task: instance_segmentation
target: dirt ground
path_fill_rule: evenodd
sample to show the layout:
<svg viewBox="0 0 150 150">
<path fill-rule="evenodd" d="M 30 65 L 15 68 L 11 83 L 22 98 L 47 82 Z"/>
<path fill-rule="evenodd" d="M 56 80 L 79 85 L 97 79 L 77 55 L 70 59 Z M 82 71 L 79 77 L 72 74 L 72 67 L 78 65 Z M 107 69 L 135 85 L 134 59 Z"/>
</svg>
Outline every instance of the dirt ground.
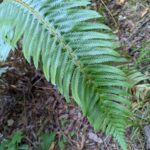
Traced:
<svg viewBox="0 0 150 150">
<path fill-rule="evenodd" d="M 3 75 L 0 81 L 0 141 L 13 133 L 17 129 L 21 129 L 25 136 L 22 143 L 26 143 L 30 146 L 31 150 L 39 150 L 39 134 L 46 132 L 55 132 L 57 136 L 54 150 L 57 150 L 57 143 L 63 135 L 67 140 L 64 150 L 121 150 L 114 140 L 109 136 L 102 133 L 95 133 L 93 129 L 89 124 L 86 118 L 82 114 L 79 107 L 78 108 L 74 102 L 67 104 L 64 99 L 57 90 L 57 88 L 46 81 L 41 71 L 42 70 L 37 70 L 32 66 L 26 63 L 22 56 L 21 51 L 20 51 L 15 54 L 11 55 L 7 63 L 9 64 L 9 69 L 7 73 Z M 119 37 L 121 45 L 120 51 L 122 55 L 130 59 L 131 57 L 131 64 L 138 56 L 138 51 L 141 47 L 143 42 L 149 40 L 150 34 L 150 1 L 148 0 L 135 1 L 131 0 L 131 2 L 122 0 L 98 0 L 92 2 L 92 7 L 100 12 L 103 11 L 103 15 L 107 17 L 105 21 Z M 139 132 L 134 132 L 133 128 L 129 127 L 126 136 L 129 150 L 144 150 L 145 142 L 144 138 L 142 134 L 142 130 Z M 134 49 L 138 49 L 135 53 Z"/>
</svg>

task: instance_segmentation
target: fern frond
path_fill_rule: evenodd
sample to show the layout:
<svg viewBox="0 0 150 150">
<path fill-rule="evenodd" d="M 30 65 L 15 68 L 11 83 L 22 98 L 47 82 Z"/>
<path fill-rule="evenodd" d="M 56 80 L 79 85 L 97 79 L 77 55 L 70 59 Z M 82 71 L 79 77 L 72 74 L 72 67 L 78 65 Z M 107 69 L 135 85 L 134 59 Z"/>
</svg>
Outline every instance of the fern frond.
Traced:
<svg viewBox="0 0 150 150">
<path fill-rule="evenodd" d="M 133 97 L 134 97 L 135 100 L 140 101 L 140 100 L 144 101 L 150 90 L 150 86 L 149 81 L 150 81 L 150 77 L 147 73 L 147 75 L 139 71 L 136 67 L 131 65 L 132 66 L 124 65 L 123 68 L 122 68 L 127 75 L 127 79 L 130 84 L 130 89 L 128 89 Z"/>
<path fill-rule="evenodd" d="M 133 88 L 138 85 L 140 84 L 144 84 L 145 83 L 149 80 L 150 80 L 150 79 L 149 75 L 146 75 L 137 69 L 135 68 L 137 67 L 133 66 L 124 65 L 122 69 L 126 73 L 128 82 L 129 82 L 131 88 Z"/>
<path fill-rule="evenodd" d="M 0 37 L 0 61 L 5 61 L 7 58 L 10 52 L 11 48 L 11 46 L 7 43 L 5 43 L 2 39 L 1 34 Z"/>
<path fill-rule="evenodd" d="M 125 79 L 125 74 L 115 66 L 120 62 L 125 61 L 112 49 L 118 47 L 115 36 L 110 33 L 110 29 L 105 25 L 98 23 L 91 23 L 102 16 L 93 10 L 84 9 L 86 6 L 90 4 L 89 0 L 76 0 L 78 1 L 70 0 L 18 0 L 5 0 L 0 6 L 0 32 L 3 41 L 9 44 L 14 48 L 21 37 L 22 39 L 23 49 L 23 53 L 26 59 L 30 62 L 32 57 L 35 66 L 37 69 L 41 57 L 43 66 L 43 70 L 47 80 L 49 80 L 58 87 L 59 91 L 63 94 L 68 102 L 69 102 L 70 97 L 72 95 L 75 100 L 96 130 L 101 130 L 112 135 L 117 139 L 123 150 L 127 150 L 125 142 L 124 135 L 127 122 L 127 117 L 129 113 L 127 108 L 130 104 L 128 100 L 125 99 L 126 93 L 123 89 L 129 87 Z M 7 26 L 9 30 L 6 30 Z M 71 90 L 71 95 L 70 94 L 70 88 Z"/>
</svg>

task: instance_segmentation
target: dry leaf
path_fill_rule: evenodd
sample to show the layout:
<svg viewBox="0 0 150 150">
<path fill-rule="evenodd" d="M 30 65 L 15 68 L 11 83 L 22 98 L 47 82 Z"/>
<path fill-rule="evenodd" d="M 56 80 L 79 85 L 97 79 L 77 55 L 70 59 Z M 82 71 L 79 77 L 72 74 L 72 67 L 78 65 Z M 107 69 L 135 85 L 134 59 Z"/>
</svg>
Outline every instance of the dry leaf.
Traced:
<svg viewBox="0 0 150 150">
<path fill-rule="evenodd" d="M 53 142 L 50 147 L 49 150 L 54 150 L 55 148 L 56 142 Z"/>
<path fill-rule="evenodd" d="M 123 5 L 125 2 L 125 0 L 116 0 L 116 4 L 119 5 Z"/>
</svg>

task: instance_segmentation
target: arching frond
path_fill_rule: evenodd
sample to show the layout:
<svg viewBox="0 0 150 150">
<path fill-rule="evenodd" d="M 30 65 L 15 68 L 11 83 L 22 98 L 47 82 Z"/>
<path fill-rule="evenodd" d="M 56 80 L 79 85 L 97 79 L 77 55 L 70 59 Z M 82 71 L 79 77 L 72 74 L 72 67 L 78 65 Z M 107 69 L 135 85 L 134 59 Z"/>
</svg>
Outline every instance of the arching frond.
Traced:
<svg viewBox="0 0 150 150">
<path fill-rule="evenodd" d="M 128 111 L 127 107 L 131 104 L 125 99 L 126 93 L 123 89 L 129 86 L 125 80 L 125 74 L 116 67 L 117 64 L 124 61 L 113 49 L 118 47 L 115 36 L 110 33 L 110 28 L 103 24 L 98 23 L 94 21 L 101 17 L 96 11 L 87 9 L 86 6 L 90 4 L 89 0 L 9 0 L 5 0 L 0 6 L 0 32 L 3 42 L 8 43 L 13 49 L 16 45 L 18 40 L 22 38 L 23 52 L 26 59 L 30 62 L 32 57 L 35 67 L 37 68 L 40 60 L 42 61 L 44 73 L 47 79 L 57 86 L 59 90 L 65 97 L 68 102 L 69 102 L 71 94 L 74 99 L 81 108 L 85 116 L 87 116 L 91 124 L 94 126 L 95 130 L 101 130 L 112 135 L 117 139 L 123 150 L 127 149 L 125 143 L 124 134 L 127 122 Z"/>
</svg>

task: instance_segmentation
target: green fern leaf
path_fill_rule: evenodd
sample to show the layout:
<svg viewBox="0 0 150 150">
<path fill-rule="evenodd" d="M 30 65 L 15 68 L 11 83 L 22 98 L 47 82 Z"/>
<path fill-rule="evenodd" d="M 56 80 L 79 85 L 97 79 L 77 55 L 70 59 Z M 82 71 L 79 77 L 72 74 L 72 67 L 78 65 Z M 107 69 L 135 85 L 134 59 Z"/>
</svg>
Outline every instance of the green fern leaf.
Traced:
<svg viewBox="0 0 150 150">
<path fill-rule="evenodd" d="M 7 43 L 2 40 L 2 36 L 0 34 L 0 61 L 5 61 L 9 55 L 11 48 L 11 46 Z"/>
<path fill-rule="evenodd" d="M 125 142 L 124 134 L 127 123 L 127 117 L 129 114 L 127 108 L 130 104 L 126 98 L 127 94 L 124 89 L 128 87 L 128 85 L 125 80 L 125 74 L 116 67 L 117 64 L 124 61 L 114 49 L 118 47 L 117 38 L 110 33 L 110 28 L 103 24 L 95 23 L 92 21 L 101 17 L 95 10 L 84 9 L 90 4 L 89 0 L 42 0 L 5 0 L 0 6 L 0 33 L 2 36 L 2 41 L 9 44 L 13 48 L 17 45 L 17 41 L 22 38 L 23 52 L 26 59 L 30 62 L 32 57 L 35 67 L 37 68 L 41 57 L 44 73 L 47 79 L 57 86 L 59 90 L 65 97 L 68 102 L 69 102 L 71 94 L 75 100 L 96 130 L 101 130 L 112 135 L 117 139 L 123 150 L 127 150 Z M 4 49 L 0 49 L 1 54 Z"/>
</svg>

